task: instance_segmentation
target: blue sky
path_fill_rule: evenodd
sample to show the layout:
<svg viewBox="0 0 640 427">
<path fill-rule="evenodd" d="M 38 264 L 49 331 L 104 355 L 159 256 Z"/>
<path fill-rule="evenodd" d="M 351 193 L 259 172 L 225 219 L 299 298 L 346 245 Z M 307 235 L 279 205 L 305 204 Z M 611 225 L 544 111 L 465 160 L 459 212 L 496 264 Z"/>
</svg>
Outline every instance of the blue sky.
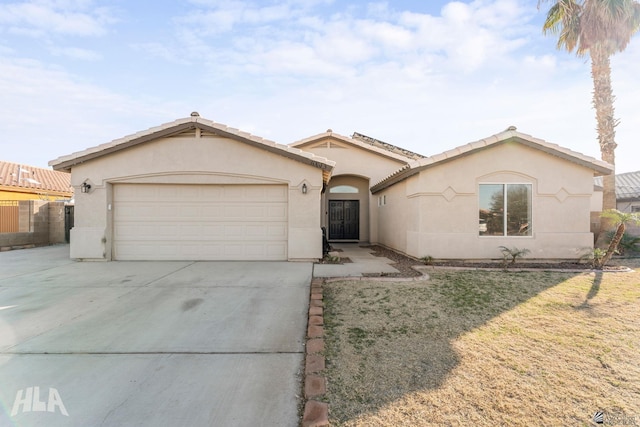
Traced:
<svg viewBox="0 0 640 427">
<path fill-rule="evenodd" d="M 520 131 L 598 158 L 589 60 L 555 49 L 555 39 L 540 34 L 545 11 L 536 9 L 536 2 L 519 0 L 351 2 L 323 0 L 261 1 L 207 0 L 30 0 L 0 0 L 0 159 L 43 167 L 52 159 L 198 112 L 206 118 L 285 144 L 331 129 L 346 136 L 356 131 L 429 156 L 494 134 L 514 124 Z M 640 170 L 640 41 L 637 35 L 625 52 L 612 57 L 616 113 L 621 122 L 617 129 L 617 173 Z"/>
</svg>

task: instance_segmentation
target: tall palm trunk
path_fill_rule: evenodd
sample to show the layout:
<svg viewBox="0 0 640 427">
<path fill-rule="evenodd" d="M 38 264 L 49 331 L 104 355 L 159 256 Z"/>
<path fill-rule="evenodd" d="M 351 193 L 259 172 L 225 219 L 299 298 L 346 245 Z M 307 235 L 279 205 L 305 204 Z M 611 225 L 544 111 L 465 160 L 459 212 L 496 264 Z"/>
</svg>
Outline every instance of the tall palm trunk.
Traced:
<svg viewBox="0 0 640 427">
<path fill-rule="evenodd" d="M 614 118 L 614 110 L 613 103 L 615 99 L 612 89 L 611 80 L 611 72 L 609 55 L 605 48 L 600 45 L 593 45 L 590 50 L 593 84 L 594 82 L 593 102 L 596 112 L 597 130 L 602 160 L 615 166 L 615 149 L 617 145 L 615 141 L 615 128 L 619 122 Z M 610 209 L 616 209 L 615 170 L 610 175 L 603 176 L 603 202 L 602 211 Z M 596 245 L 601 248 L 605 246 L 606 231 L 613 227 L 609 220 L 603 219 L 601 225 Z"/>
</svg>

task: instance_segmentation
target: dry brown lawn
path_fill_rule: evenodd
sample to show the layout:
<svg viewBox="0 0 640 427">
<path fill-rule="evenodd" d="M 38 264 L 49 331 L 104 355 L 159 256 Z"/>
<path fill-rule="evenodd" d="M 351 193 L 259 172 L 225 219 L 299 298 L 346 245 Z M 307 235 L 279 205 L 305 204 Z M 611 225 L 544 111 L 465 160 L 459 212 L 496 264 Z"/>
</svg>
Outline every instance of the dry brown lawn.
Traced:
<svg viewBox="0 0 640 427">
<path fill-rule="evenodd" d="M 446 271 L 435 270 L 428 281 L 408 283 L 377 283 L 373 281 L 327 283 L 324 288 L 328 394 L 324 397 L 330 406 L 331 425 L 360 426 L 450 425 L 473 426 L 521 425 L 576 426 L 594 425 L 591 419 L 596 411 L 604 411 L 605 425 L 640 425 L 640 273 L 594 273 Z M 640 262 L 636 260 L 626 263 L 640 268 Z"/>
</svg>

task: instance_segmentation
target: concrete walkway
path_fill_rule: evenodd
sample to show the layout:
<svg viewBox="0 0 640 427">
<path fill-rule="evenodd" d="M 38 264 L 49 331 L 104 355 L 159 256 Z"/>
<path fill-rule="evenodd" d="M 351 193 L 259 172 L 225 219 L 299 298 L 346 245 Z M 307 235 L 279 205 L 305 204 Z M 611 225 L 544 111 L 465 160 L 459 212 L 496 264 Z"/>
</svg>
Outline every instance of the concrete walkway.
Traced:
<svg viewBox="0 0 640 427">
<path fill-rule="evenodd" d="M 348 258 L 353 262 L 342 264 L 315 264 L 313 273 L 314 277 L 326 278 L 335 277 L 359 277 L 365 274 L 394 273 L 398 273 L 398 270 L 388 265 L 395 262 L 385 257 L 379 257 L 372 255 L 373 251 L 369 248 L 362 247 L 356 243 L 331 244 L 334 251 L 329 254 L 344 258 Z"/>
<path fill-rule="evenodd" d="M 68 245 L 0 252 L 0 426 L 257 426 L 297 426 L 300 389 L 312 267 L 312 263 L 259 262 L 70 262 Z"/>
</svg>

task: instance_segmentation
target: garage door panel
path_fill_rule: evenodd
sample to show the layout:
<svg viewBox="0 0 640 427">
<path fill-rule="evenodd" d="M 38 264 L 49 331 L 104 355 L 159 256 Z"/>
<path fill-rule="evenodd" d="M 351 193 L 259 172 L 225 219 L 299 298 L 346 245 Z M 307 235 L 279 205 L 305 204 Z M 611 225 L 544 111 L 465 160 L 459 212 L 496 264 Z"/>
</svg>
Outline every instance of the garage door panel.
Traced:
<svg viewBox="0 0 640 427">
<path fill-rule="evenodd" d="M 191 240 L 204 242 L 212 240 L 239 241 L 260 239 L 270 241 L 277 241 L 286 239 L 286 227 L 281 225 L 257 224 L 252 225 L 242 224 L 227 224 L 214 226 L 166 224 L 162 226 L 152 223 L 148 223 L 144 225 L 130 225 L 120 224 L 114 234 L 118 242 L 159 242 L 169 239 L 179 239 L 179 241 L 187 241 Z"/>
<path fill-rule="evenodd" d="M 181 185 L 119 184 L 114 186 L 114 259 L 214 260 L 252 259 L 257 260 L 287 260 L 287 185 Z"/>
</svg>

